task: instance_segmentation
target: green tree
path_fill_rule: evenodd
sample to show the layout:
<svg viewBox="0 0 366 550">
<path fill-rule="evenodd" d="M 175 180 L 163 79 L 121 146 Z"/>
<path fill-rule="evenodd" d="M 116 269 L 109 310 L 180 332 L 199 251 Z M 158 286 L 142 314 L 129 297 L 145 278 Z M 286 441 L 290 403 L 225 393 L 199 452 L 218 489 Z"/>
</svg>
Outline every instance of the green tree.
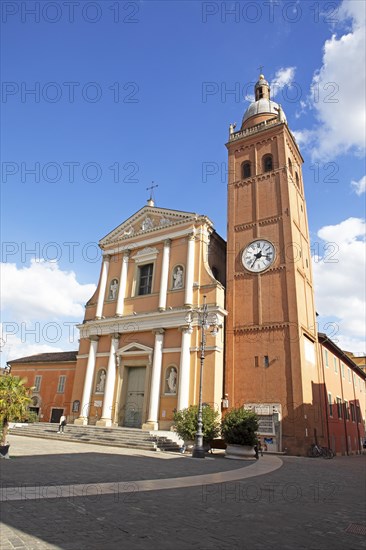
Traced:
<svg viewBox="0 0 366 550">
<path fill-rule="evenodd" d="M 9 422 L 14 421 L 20 421 L 27 417 L 28 409 L 31 402 L 30 393 L 32 388 L 27 388 L 25 385 L 26 380 L 10 375 L 0 376 L 0 423 L 2 431 L 1 441 L 1 445 L 5 445 L 9 428 Z"/>
<path fill-rule="evenodd" d="M 174 427 L 179 436 L 185 441 L 194 440 L 198 427 L 198 405 L 193 405 L 180 411 L 176 411 L 173 416 L 174 422 Z M 206 441 L 210 441 L 218 436 L 220 431 L 219 416 L 219 412 L 208 405 L 204 405 L 202 410 L 203 422 L 203 436 Z"/>
</svg>

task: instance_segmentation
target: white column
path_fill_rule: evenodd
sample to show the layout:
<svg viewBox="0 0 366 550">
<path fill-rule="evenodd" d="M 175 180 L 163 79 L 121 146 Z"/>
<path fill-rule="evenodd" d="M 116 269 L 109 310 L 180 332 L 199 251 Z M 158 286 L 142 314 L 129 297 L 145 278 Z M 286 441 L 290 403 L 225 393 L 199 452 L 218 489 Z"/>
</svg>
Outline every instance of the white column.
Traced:
<svg viewBox="0 0 366 550">
<path fill-rule="evenodd" d="M 185 305 L 193 305 L 193 293 L 194 271 L 195 249 L 195 239 L 194 234 L 188 237 L 187 252 L 186 278 L 185 299 Z"/>
<path fill-rule="evenodd" d="M 161 279 L 160 284 L 159 306 L 159 310 L 163 312 L 166 308 L 167 294 L 168 285 L 169 267 L 170 250 L 171 240 L 167 239 L 164 243 L 162 263 Z"/>
<path fill-rule="evenodd" d="M 112 426 L 112 420 L 113 402 L 116 374 L 116 366 L 115 355 L 118 348 L 119 338 L 119 334 L 111 336 L 111 342 L 110 351 L 108 363 L 106 380 L 105 387 L 103 404 L 102 415 L 101 419 L 97 421 L 97 425 L 104 426 Z"/>
<path fill-rule="evenodd" d="M 124 311 L 124 301 L 126 293 L 127 279 L 128 266 L 129 258 L 129 251 L 123 255 L 122 262 L 118 294 L 116 310 L 116 315 L 122 316 Z"/>
<path fill-rule="evenodd" d="M 90 345 L 85 377 L 83 391 L 81 407 L 81 413 L 79 418 L 75 420 L 75 424 L 87 425 L 90 407 L 90 401 L 92 389 L 93 380 L 94 376 L 94 372 L 99 336 L 91 336 L 90 339 Z"/>
<path fill-rule="evenodd" d="M 189 404 L 189 395 L 190 373 L 190 356 L 191 334 L 190 329 L 184 327 L 182 330 L 181 352 L 180 361 L 180 371 L 179 380 L 178 395 L 177 410 L 181 410 L 187 408 Z"/>
<path fill-rule="evenodd" d="M 164 334 L 164 330 L 160 329 L 155 332 L 155 342 L 153 359 L 150 394 L 149 410 L 147 424 L 149 428 L 154 430 L 158 429 L 158 413 L 160 392 L 162 361 L 162 355 Z"/>
<path fill-rule="evenodd" d="M 109 267 L 110 257 L 108 254 L 103 260 L 101 277 L 100 282 L 99 292 L 97 304 L 96 314 L 96 318 L 101 318 L 102 316 L 103 307 L 105 295 Z"/>
</svg>

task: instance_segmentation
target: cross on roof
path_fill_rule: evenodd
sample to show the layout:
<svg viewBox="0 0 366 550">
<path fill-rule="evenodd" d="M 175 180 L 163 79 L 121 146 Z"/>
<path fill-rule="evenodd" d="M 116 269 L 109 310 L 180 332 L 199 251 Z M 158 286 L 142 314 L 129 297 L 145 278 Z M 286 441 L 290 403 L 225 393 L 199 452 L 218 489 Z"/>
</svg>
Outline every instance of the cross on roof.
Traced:
<svg viewBox="0 0 366 550">
<path fill-rule="evenodd" d="M 148 200 L 153 200 L 154 192 L 154 188 L 156 188 L 160 185 L 156 184 L 154 186 L 154 181 L 152 181 L 152 185 L 151 186 L 146 188 L 147 191 L 150 191 L 150 199 Z"/>
<path fill-rule="evenodd" d="M 257 68 L 260 72 L 261 75 L 263 73 L 263 69 L 264 67 L 265 66 L 261 65 Z"/>
</svg>

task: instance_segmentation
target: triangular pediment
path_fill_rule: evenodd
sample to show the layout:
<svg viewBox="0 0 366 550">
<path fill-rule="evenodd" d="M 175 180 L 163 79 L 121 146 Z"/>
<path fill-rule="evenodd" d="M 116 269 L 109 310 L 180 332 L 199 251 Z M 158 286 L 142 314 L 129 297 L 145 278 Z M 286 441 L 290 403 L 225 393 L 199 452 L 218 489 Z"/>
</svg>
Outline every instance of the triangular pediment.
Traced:
<svg viewBox="0 0 366 550">
<path fill-rule="evenodd" d="M 147 354 L 151 354 L 153 351 L 153 349 L 145 345 L 141 344 L 137 342 L 132 342 L 117 350 L 117 355 L 120 355 L 128 353 L 134 353 L 139 352 L 140 354 L 144 353 Z"/>
<path fill-rule="evenodd" d="M 138 236 L 153 233 L 171 227 L 184 224 L 190 221 L 194 222 L 200 219 L 205 219 L 205 217 L 195 213 L 180 211 L 149 206 L 145 206 L 101 239 L 99 243 L 101 247 L 115 243 L 119 243 Z"/>
</svg>

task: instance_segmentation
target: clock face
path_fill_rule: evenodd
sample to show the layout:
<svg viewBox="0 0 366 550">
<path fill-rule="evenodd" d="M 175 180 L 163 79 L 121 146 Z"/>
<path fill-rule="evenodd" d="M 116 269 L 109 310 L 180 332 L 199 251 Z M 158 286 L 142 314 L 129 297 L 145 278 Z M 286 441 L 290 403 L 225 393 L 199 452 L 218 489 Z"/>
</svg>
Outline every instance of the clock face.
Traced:
<svg viewBox="0 0 366 550">
<path fill-rule="evenodd" d="M 275 249 L 273 244 L 266 240 L 260 239 L 254 241 L 248 245 L 244 250 L 242 254 L 242 263 L 244 267 L 248 270 L 252 272 L 257 273 L 261 272 L 265 270 L 273 264 L 275 257 Z"/>
</svg>

